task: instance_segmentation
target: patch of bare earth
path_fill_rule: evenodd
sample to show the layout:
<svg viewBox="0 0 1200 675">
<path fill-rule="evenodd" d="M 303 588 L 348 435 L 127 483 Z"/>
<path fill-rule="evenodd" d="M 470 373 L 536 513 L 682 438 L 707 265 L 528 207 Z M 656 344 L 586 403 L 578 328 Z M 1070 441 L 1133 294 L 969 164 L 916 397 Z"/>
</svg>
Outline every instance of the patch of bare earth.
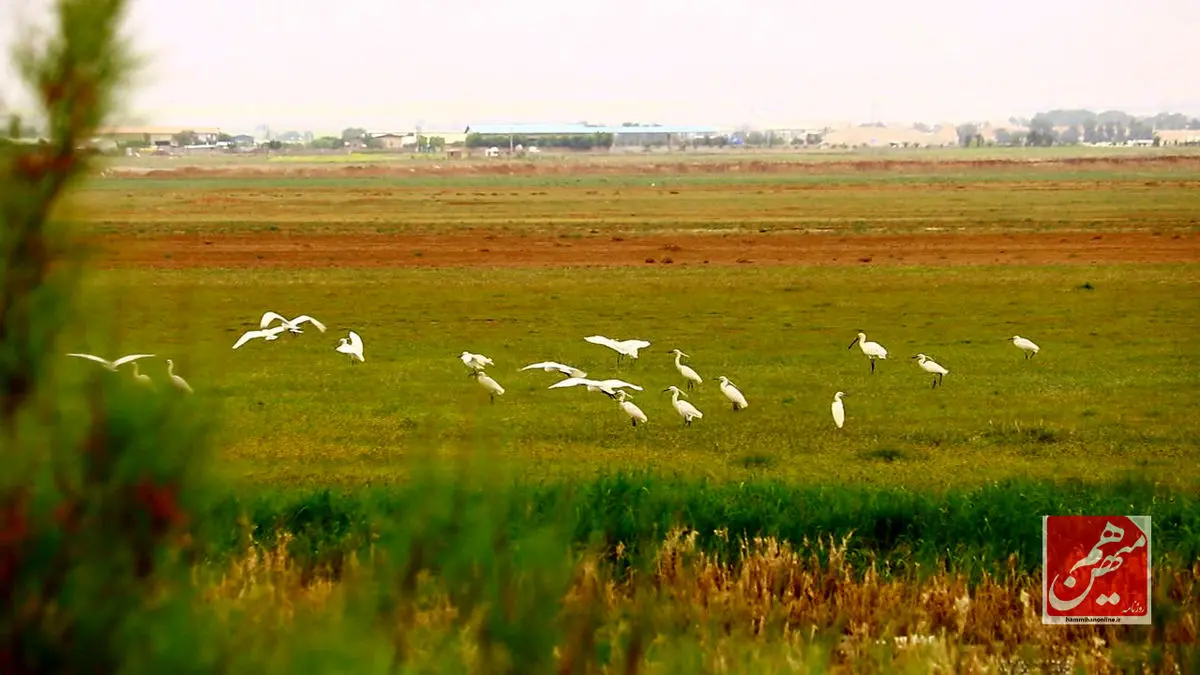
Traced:
<svg viewBox="0 0 1200 675">
<path fill-rule="evenodd" d="M 501 234 L 441 235 L 384 234 L 336 235 L 274 233 L 165 235 L 161 236 L 106 235 L 93 241 L 101 250 L 99 263 L 106 267 L 171 268 L 228 268 L 423 267 L 477 266 L 516 267 L 736 264 L 783 265 L 1023 265 L 1125 263 L 1200 263 L 1200 234 L 1104 233 L 1056 233 L 875 235 L 771 234 L 682 234 L 617 237 L 600 236 L 560 237 Z"/>
</svg>

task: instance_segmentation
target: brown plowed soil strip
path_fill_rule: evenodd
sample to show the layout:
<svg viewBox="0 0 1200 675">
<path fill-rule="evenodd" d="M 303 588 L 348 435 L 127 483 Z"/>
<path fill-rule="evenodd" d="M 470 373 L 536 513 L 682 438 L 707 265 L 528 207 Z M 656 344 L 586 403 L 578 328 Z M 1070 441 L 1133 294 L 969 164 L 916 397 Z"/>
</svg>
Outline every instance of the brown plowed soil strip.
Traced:
<svg viewBox="0 0 1200 675">
<path fill-rule="evenodd" d="M 750 234 L 740 235 L 682 234 L 616 238 L 604 236 L 560 237 L 517 236 L 508 234 L 436 235 L 295 235 L 276 233 L 149 236 L 108 235 L 94 242 L 104 250 L 101 261 L 106 267 L 197 268 L 447 267 L 452 266 L 536 267 L 545 266 L 608 266 L 681 264 L 840 265 L 1003 265 L 1200 262 L 1200 235 L 1126 232 L 1097 235 L 1072 233 L 875 235 L 847 236 L 810 234 Z"/>
</svg>

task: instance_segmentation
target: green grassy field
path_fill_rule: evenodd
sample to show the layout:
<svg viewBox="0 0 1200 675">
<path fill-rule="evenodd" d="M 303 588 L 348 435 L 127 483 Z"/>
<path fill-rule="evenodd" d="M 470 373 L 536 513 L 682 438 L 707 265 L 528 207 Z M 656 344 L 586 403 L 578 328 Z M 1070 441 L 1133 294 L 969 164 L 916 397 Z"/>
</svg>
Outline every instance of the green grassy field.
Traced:
<svg viewBox="0 0 1200 675">
<path fill-rule="evenodd" d="M 341 269 L 233 269 L 236 246 L 187 259 L 178 237 L 147 237 L 138 256 L 102 260 L 81 283 L 71 260 L 88 244 L 132 244 L 139 234 L 260 228 L 288 232 L 500 225 L 538 234 L 555 211 L 529 207 L 532 196 L 577 209 L 551 224 L 566 236 L 639 224 L 670 231 L 722 227 L 774 207 L 757 228 L 804 219 L 804 203 L 770 202 L 766 183 L 711 177 L 685 188 L 630 195 L 565 182 L 505 183 L 464 199 L 471 177 L 413 191 L 422 198 L 466 203 L 451 219 L 394 197 L 414 187 L 392 176 L 353 184 L 304 180 L 302 169 L 263 196 L 222 181 L 97 181 L 84 188 L 64 212 L 90 237 L 71 239 L 53 222 L 56 197 L 89 168 L 78 139 L 93 137 L 126 70 L 117 38 L 121 2 L 61 2 L 49 46 L 35 39 L 21 61 L 51 137 L 46 144 L 0 145 L 0 452 L 0 673 L 505 673 L 570 675 L 714 672 L 1198 672 L 1200 491 L 1195 454 L 1197 268 L 1186 237 L 1109 237 L 1109 241 L 1149 241 L 1139 264 L 977 267 L 679 265 L 610 267 L 406 269 L 407 249 L 383 268 L 357 269 L 365 242 L 335 237 L 319 252 Z M 949 215 L 974 227 L 1185 230 L 1195 225 L 1194 166 L 1176 160 L 1174 178 L 1147 179 L 1134 164 L 1028 185 L 1010 165 L 1011 179 L 903 181 L 881 161 L 859 188 L 825 178 L 804 184 L 818 220 L 851 223 L 848 240 L 875 216 L 887 227 Z M 1114 551 L 1089 573 L 1133 583 L 1093 601 L 1153 605 L 1146 625 L 1044 625 L 1040 517 L 1049 514 L 1149 514 L 1154 538 Z M 634 429 L 607 398 L 584 391 L 546 391 L 557 375 L 516 369 L 546 358 L 645 384 L 637 398 L 652 422 Z M 706 417 L 684 429 L 659 389 L 679 380 L 665 354 L 677 346 L 707 379 L 693 398 Z M 267 310 L 314 314 L 331 327 L 233 351 L 229 346 Z M 159 390 L 61 351 L 117 353 L 153 351 L 142 363 Z M 486 353 L 507 392 L 493 405 L 456 360 L 461 349 Z M 581 339 L 592 332 L 654 341 L 636 364 L 616 369 L 613 354 Z M 859 329 L 892 350 L 875 375 L 847 342 Z M 350 328 L 365 337 L 367 362 L 352 366 L 333 346 Z M 726 373 L 749 395 L 749 409 L 732 412 L 713 384 Z M 939 389 L 906 357 L 921 350 L 951 369 Z M 827 412 L 834 390 L 850 392 L 847 428 L 834 430 Z M 164 360 L 173 359 L 196 393 L 165 390 Z M 1030 361 L 1004 340 L 1016 332 L 1039 341 L 1043 352 Z M 274 234 L 225 240 L 253 254 L 285 237 Z M 1033 239 L 1071 260 L 1066 236 Z M 136 268 L 179 252 L 176 268 Z M 649 205 L 677 193 L 682 199 L 664 210 Z M 1148 589 L 1134 576 L 1145 553 Z"/>
<path fill-rule="evenodd" d="M 123 351 L 150 351 L 161 356 L 142 365 L 161 382 L 164 357 L 172 357 L 198 392 L 221 412 L 223 467 L 254 484 L 317 486 L 388 482 L 403 477 L 411 459 L 427 452 L 504 463 L 524 478 L 582 478 L 622 468 L 738 481 L 768 476 L 805 484 L 854 483 L 924 487 L 978 484 L 1009 477 L 1105 480 L 1134 475 L 1181 486 L 1200 486 L 1195 456 L 1198 427 L 1189 411 L 1198 394 L 1198 348 L 1190 338 L 1200 309 L 1200 276 L 1192 266 L 1132 266 L 1103 268 L 869 269 L 714 268 L 577 270 L 424 270 L 293 272 L 198 270 L 170 272 L 109 271 L 98 278 L 96 292 L 116 296 Z M 620 376 L 646 388 L 634 398 L 652 420 L 636 430 L 608 397 L 580 389 L 547 391 L 558 375 L 518 368 L 543 359 L 569 363 L 600 377 Z M 229 348 L 267 309 L 319 317 L 330 329 Z M 685 429 L 662 388 L 684 384 L 667 352 L 678 346 L 706 381 L 691 399 L 706 416 Z M 616 338 L 641 337 L 654 343 L 637 363 L 617 369 L 613 352 L 581 339 L 596 333 Z M 493 404 L 456 357 L 464 349 L 496 359 L 489 371 L 508 391 Z M 862 352 L 846 349 L 859 327 L 891 351 L 873 376 Z M 352 328 L 364 338 L 366 363 L 352 366 L 332 348 Z M 749 397 L 750 408 L 735 414 L 717 388 L 718 375 L 727 375 Z M 924 352 L 951 370 L 939 390 L 908 356 Z M 828 405 L 837 390 L 845 391 L 848 421 L 841 433 L 832 427 Z M 1004 338 L 1017 333 L 1034 338 L 1044 350 L 1030 362 Z M 100 349 L 80 333 L 77 350 Z"/>
</svg>

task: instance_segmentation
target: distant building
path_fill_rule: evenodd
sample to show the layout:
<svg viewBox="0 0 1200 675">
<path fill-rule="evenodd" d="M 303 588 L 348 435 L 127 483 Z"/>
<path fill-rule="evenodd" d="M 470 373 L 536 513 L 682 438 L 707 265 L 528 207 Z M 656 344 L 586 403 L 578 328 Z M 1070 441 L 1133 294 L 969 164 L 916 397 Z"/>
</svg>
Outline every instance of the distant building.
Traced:
<svg viewBox="0 0 1200 675">
<path fill-rule="evenodd" d="M 878 147 L 882 148 L 895 147 L 951 147 L 960 145 L 956 126 L 952 124 L 943 124 L 928 132 L 909 127 L 889 127 L 873 125 L 867 126 L 848 126 L 829 130 L 822 139 L 822 146 L 854 148 L 865 147 Z"/>
<path fill-rule="evenodd" d="M 198 144 L 211 144 L 216 142 L 220 132 L 219 128 L 200 127 L 127 126 L 129 127 L 112 127 L 99 129 L 96 135 L 98 139 L 102 139 L 119 144 L 135 144 L 164 147 L 178 147 L 177 136 L 186 131 L 196 134 Z"/>
<path fill-rule="evenodd" d="M 391 150 L 400 150 L 409 149 L 416 150 L 418 142 L 418 134 L 415 130 L 408 132 L 380 132 L 368 134 L 377 141 L 382 149 Z M 452 146 L 465 144 L 467 134 L 460 131 L 450 132 L 427 130 L 422 130 L 419 135 L 421 139 L 441 138 L 446 146 Z"/>
<path fill-rule="evenodd" d="M 408 146 L 416 146 L 416 138 L 415 134 L 410 134 L 390 132 L 370 133 L 371 138 L 378 143 L 380 148 L 388 150 L 401 150 Z"/>
</svg>

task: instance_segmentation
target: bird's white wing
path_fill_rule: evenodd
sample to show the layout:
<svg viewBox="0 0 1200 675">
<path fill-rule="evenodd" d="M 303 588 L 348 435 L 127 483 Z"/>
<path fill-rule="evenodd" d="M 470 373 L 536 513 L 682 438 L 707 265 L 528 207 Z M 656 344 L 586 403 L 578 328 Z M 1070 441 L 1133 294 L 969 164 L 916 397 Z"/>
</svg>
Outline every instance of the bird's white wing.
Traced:
<svg viewBox="0 0 1200 675">
<path fill-rule="evenodd" d="M 312 323 L 321 333 L 326 331 L 325 325 L 309 315 L 303 315 L 296 318 L 291 321 L 292 325 L 298 325 L 306 321 Z"/>
<path fill-rule="evenodd" d="M 595 385 L 599 383 L 583 378 L 573 377 L 569 377 L 558 382 L 547 388 L 558 388 L 582 385 Z"/>
<path fill-rule="evenodd" d="M 608 347 L 615 350 L 619 350 L 619 343 L 612 339 L 603 336 L 596 335 L 584 338 L 587 342 Z"/>
<path fill-rule="evenodd" d="M 107 365 L 114 365 L 107 360 L 97 356 L 89 354 L 77 353 L 68 353 L 67 356 L 83 358 Z"/>
<path fill-rule="evenodd" d="M 260 322 L 260 328 L 266 328 L 272 321 L 277 320 L 287 323 L 287 320 L 281 315 L 273 311 L 268 311 L 262 315 Z"/>
<path fill-rule="evenodd" d="M 114 368 L 119 366 L 142 358 L 146 358 L 156 356 L 153 354 L 133 354 L 131 355 L 127 355 L 115 360 L 113 363 Z"/>
<path fill-rule="evenodd" d="M 359 335 L 353 331 L 349 331 L 350 342 L 356 349 L 361 350 L 363 343 Z"/>
<path fill-rule="evenodd" d="M 554 370 L 569 376 L 581 378 L 586 377 L 586 373 L 576 368 L 563 364 L 555 362 L 542 362 L 533 364 L 520 369 L 523 370 L 535 369 L 550 370 Z"/>
<path fill-rule="evenodd" d="M 631 340 L 626 340 L 621 343 L 626 346 L 637 349 L 644 349 L 650 347 L 651 343 L 648 341 L 636 339 L 629 339 Z"/>
<path fill-rule="evenodd" d="M 609 380 L 604 380 L 597 383 L 600 387 L 611 389 L 626 388 L 626 387 L 634 389 L 634 390 L 643 391 L 643 387 L 617 379 L 607 379 Z"/>
<path fill-rule="evenodd" d="M 267 336 L 270 332 L 266 330 L 253 330 L 243 333 L 233 346 L 232 349 L 237 349 L 250 340 L 255 338 Z"/>
</svg>

